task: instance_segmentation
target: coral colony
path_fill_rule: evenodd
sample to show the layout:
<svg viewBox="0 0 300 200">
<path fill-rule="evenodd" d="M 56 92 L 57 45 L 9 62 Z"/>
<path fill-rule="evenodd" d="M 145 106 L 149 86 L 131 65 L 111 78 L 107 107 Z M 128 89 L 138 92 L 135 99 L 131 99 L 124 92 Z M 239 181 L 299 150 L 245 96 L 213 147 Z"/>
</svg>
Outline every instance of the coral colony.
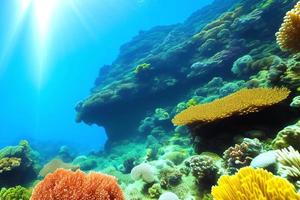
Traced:
<svg viewBox="0 0 300 200">
<path fill-rule="evenodd" d="M 107 130 L 108 140 L 104 151 L 91 153 L 84 155 L 74 153 L 66 147 L 62 147 L 58 155 L 42 161 L 38 152 L 31 148 L 27 141 L 21 141 L 19 145 L 6 147 L 0 150 L 0 200 L 124 200 L 210 200 L 300 200 L 300 52 L 300 3 L 295 0 L 215 0 L 212 4 L 196 12 L 183 23 L 165 27 L 161 26 L 140 33 L 132 40 L 121 47 L 120 54 L 113 64 L 102 67 L 90 95 L 76 106 L 77 122 L 101 125 Z"/>
</svg>

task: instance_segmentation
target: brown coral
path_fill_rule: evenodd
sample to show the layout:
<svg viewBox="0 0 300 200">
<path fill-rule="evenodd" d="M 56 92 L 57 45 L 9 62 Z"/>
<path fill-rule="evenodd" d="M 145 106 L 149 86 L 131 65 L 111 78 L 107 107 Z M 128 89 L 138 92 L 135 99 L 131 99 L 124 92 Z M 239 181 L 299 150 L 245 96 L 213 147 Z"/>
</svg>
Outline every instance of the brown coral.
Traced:
<svg viewBox="0 0 300 200">
<path fill-rule="evenodd" d="M 94 173 L 86 174 L 79 170 L 75 172 L 62 169 L 60 169 L 52 174 L 47 175 L 45 179 L 42 181 L 34 188 L 31 200 L 125 200 L 122 191 L 118 185 L 116 180 L 114 177 L 98 173 Z"/>
<path fill-rule="evenodd" d="M 284 16 L 284 21 L 279 30 L 276 34 L 277 40 L 277 42 L 282 50 L 300 51 L 300 36 L 299 38 L 300 33 L 300 0 L 291 11 L 287 12 L 285 18 Z"/>
<path fill-rule="evenodd" d="M 41 177 L 44 177 L 50 173 L 52 173 L 56 171 L 56 170 L 60 168 L 73 170 L 74 171 L 80 168 L 78 167 L 80 166 L 76 166 L 71 164 L 66 163 L 59 159 L 53 159 L 45 165 L 43 167 L 40 171 L 39 174 Z"/>
<path fill-rule="evenodd" d="M 15 168 L 20 166 L 21 164 L 21 158 L 12 157 L 8 158 L 10 157 L 6 157 L 1 159 L 0 160 L 0 173 L 1 173 L 5 172 L 10 171 Z"/>
<path fill-rule="evenodd" d="M 194 122 L 201 123 L 207 123 L 230 117 L 234 115 L 246 115 L 254 112 L 258 112 L 264 108 L 271 106 L 280 102 L 287 98 L 290 92 L 287 88 L 257 88 L 253 89 L 243 89 L 239 91 L 220 99 L 213 101 L 213 102 L 190 107 L 175 116 L 172 121 L 174 125 L 185 125 L 190 124 Z"/>
</svg>

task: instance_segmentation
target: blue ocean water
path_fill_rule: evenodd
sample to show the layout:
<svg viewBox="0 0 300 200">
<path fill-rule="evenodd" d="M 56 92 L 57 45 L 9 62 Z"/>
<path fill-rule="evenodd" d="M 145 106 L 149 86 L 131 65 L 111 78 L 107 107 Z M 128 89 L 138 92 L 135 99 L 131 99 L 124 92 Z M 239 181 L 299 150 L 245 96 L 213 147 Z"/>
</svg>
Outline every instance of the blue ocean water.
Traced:
<svg viewBox="0 0 300 200">
<path fill-rule="evenodd" d="M 204 0 L 200 1 L 194 0 L 132 0 L 128 1 L 120 0 L 94 0 L 84 1 L 74 0 L 51 3 L 46 0 L 15 0 L 1 2 L 0 15 L 0 91 L 1 95 L 0 104 L 0 147 L 17 144 L 20 139 L 28 139 L 33 146 L 43 149 L 47 146 L 59 146 L 66 144 L 80 151 L 88 151 L 101 149 L 106 141 L 105 130 L 98 127 L 75 123 L 75 112 L 74 107 L 79 100 L 88 95 L 100 66 L 111 63 L 117 56 L 120 45 L 129 40 L 141 30 L 147 30 L 153 26 L 175 24 L 183 21 L 194 11 L 211 2 L 211 0 Z"/>
</svg>

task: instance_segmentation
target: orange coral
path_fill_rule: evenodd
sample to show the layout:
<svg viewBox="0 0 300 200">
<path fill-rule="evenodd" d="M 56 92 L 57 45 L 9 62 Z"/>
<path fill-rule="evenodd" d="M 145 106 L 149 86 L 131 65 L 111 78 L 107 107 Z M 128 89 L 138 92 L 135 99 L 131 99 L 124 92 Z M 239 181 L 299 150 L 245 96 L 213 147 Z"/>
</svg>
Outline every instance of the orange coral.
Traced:
<svg viewBox="0 0 300 200">
<path fill-rule="evenodd" d="M 277 42 L 282 50 L 300 51 L 300 36 L 299 38 L 300 33 L 300 0 L 291 11 L 287 12 L 286 17 L 285 15 L 284 21 L 279 30 L 276 34 L 277 40 Z"/>
<path fill-rule="evenodd" d="M 79 170 L 75 172 L 62 169 L 59 169 L 53 173 L 46 176 L 44 180 L 39 183 L 34 189 L 30 200 L 125 200 L 122 191 L 114 177 L 108 175 L 97 173 L 92 173 L 86 174 Z"/>
<path fill-rule="evenodd" d="M 200 123 L 207 123 L 230 117 L 234 115 L 245 115 L 250 113 L 257 112 L 266 107 L 271 106 L 280 102 L 287 98 L 290 92 L 287 88 L 257 88 L 253 89 L 243 89 L 239 91 L 220 99 L 216 100 L 212 102 L 195 106 L 192 106 L 183 111 L 175 116 L 172 121 L 174 125 L 183 125 L 190 124 L 195 122 Z"/>
</svg>

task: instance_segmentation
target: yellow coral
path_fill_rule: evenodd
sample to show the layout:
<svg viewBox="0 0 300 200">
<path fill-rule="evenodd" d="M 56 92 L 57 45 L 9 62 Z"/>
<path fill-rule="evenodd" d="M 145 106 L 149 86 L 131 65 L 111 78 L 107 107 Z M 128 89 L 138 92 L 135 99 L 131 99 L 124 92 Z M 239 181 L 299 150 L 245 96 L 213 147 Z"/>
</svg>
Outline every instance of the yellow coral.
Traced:
<svg viewBox="0 0 300 200">
<path fill-rule="evenodd" d="M 1 159 L 0 160 L 0 173 L 1 173 L 5 172 L 10 171 L 15 168 L 20 166 L 21 162 L 21 158 L 11 157 L 6 157 Z"/>
<path fill-rule="evenodd" d="M 282 50 L 300 51 L 300 36 L 299 38 L 300 33 L 300 0 L 291 11 L 287 12 L 286 17 L 285 15 L 284 21 L 279 30 L 276 34 L 277 40 L 277 42 Z"/>
<path fill-rule="evenodd" d="M 246 167 L 241 169 L 240 169 L 238 173 L 232 176 L 225 175 L 221 177 L 218 181 L 218 186 L 214 186 L 212 189 L 212 194 L 215 200 L 278 200 L 300 200 L 300 194 L 297 194 L 293 185 L 283 178 L 275 176 L 271 173 L 263 169 L 254 169 L 250 167 Z"/>
<path fill-rule="evenodd" d="M 190 124 L 194 122 L 203 123 L 207 123 L 218 120 L 223 119 L 235 115 L 245 115 L 250 113 L 257 112 L 266 107 L 271 106 L 280 102 L 287 98 L 290 92 L 287 88 L 257 88 L 253 89 L 243 89 L 239 91 L 220 99 L 216 100 L 212 102 L 195 106 L 190 107 L 175 116 L 172 121 L 174 125 L 183 125 Z"/>
</svg>

